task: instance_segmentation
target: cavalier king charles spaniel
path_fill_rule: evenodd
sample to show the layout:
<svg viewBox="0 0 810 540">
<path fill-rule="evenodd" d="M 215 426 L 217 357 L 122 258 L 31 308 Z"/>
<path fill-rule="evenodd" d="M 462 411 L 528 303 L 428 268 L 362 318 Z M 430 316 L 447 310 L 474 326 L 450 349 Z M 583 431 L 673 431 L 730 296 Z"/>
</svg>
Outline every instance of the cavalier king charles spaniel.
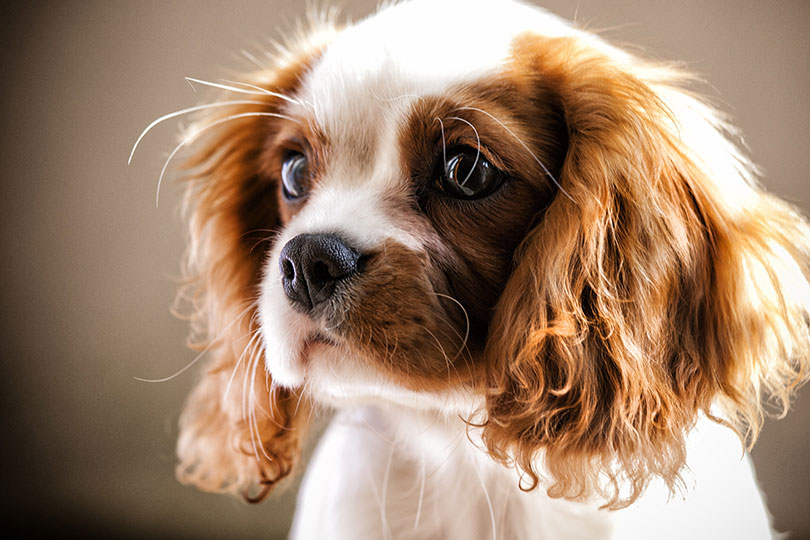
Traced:
<svg viewBox="0 0 810 540">
<path fill-rule="evenodd" d="M 236 493 L 256 502 L 297 469 L 314 409 L 336 411 L 306 467 L 291 536 L 298 539 L 437 538 L 467 539 L 672 538 L 768 538 L 772 528 L 745 449 L 755 440 L 765 413 L 785 413 L 794 390 L 809 377 L 810 227 L 796 209 L 764 191 L 725 118 L 688 89 L 693 78 L 671 65 L 642 59 L 538 8 L 510 0 L 416 0 L 391 3 L 358 24 L 340 27 L 325 17 L 280 49 L 272 65 L 246 75 L 240 82 L 206 83 L 227 92 L 222 100 L 187 110 L 203 110 L 181 144 L 199 141 L 184 199 L 191 235 L 186 261 L 194 334 L 211 360 L 180 418 L 178 478 L 209 491 Z"/>
</svg>

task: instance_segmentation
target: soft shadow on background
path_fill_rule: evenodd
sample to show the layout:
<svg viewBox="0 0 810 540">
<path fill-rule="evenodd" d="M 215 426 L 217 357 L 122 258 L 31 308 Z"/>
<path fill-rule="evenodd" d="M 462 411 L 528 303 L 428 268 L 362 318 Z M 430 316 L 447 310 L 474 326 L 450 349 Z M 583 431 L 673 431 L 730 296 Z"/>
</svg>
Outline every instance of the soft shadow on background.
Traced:
<svg viewBox="0 0 810 540">
<path fill-rule="evenodd" d="M 6 3 L 0 10 L 4 23 L 0 38 L 2 118 L 0 133 L 0 231 L 3 259 L 0 273 L 2 472 L 4 522 L 25 538 L 52 532 L 122 538 L 284 538 L 294 505 L 291 493 L 256 506 L 180 486 L 173 477 L 176 419 L 195 372 L 158 384 L 140 383 L 134 377 L 162 377 L 176 372 L 195 356 L 183 346 L 187 325 L 169 315 L 184 235 L 177 213 L 179 183 L 170 181 L 163 186 L 160 208 L 153 206 L 157 178 L 164 159 L 176 141 L 178 122 L 169 121 L 147 137 L 129 168 L 125 160 L 140 130 L 159 116 L 202 101 L 184 80 L 185 75 L 214 81 L 251 66 L 240 53 L 243 48 L 257 56 L 302 13 L 304 2 L 260 1 L 250 2 L 102 2 Z M 810 209 L 810 1 L 747 1 L 549 0 L 543 4 L 555 13 L 601 30 L 612 41 L 641 45 L 654 57 L 682 60 L 711 83 L 702 90 L 735 118 L 756 161 L 763 166 L 765 186 L 806 210 Z M 810 538 L 810 389 L 804 389 L 787 419 L 768 422 L 752 457 L 778 529 L 795 531 L 793 538 Z M 345 1 L 344 14 L 356 19 L 371 11 L 376 1 Z"/>
</svg>

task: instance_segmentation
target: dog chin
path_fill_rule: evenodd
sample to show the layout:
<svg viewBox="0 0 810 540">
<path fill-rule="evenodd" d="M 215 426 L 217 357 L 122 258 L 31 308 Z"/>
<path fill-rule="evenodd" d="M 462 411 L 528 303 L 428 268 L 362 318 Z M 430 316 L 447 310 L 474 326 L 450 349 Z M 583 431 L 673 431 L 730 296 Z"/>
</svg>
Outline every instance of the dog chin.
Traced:
<svg viewBox="0 0 810 540">
<path fill-rule="evenodd" d="M 338 371 L 351 371 L 342 369 L 342 364 L 353 363 L 349 361 L 350 354 L 348 350 L 331 338 L 308 318 L 283 304 L 275 309 L 268 306 L 269 302 L 264 302 L 261 311 L 261 329 L 266 369 L 271 376 L 274 384 L 285 388 L 294 389 L 306 386 L 311 389 L 313 384 L 326 390 L 335 379 L 339 382 L 341 378 L 335 375 Z"/>
<path fill-rule="evenodd" d="M 338 358 L 342 356 L 338 350 L 337 345 L 315 334 L 292 346 L 289 353 L 282 357 L 274 357 L 267 354 L 266 361 L 267 369 L 273 379 L 274 383 L 289 388 L 299 388 L 307 384 L 311 384 L 311 378 L 322 370 L 328 370 L 330 365 Z"/>
</svg>

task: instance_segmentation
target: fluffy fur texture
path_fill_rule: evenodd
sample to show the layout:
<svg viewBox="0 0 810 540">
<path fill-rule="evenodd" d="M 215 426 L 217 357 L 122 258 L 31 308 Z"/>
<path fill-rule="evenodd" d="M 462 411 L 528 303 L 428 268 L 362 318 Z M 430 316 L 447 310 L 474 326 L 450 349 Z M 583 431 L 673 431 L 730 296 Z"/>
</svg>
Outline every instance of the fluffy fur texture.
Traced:
<svg viewBox="0 0 810 540">
<path fill-rule="evenodd" d="M 279 54 L 277 64 L 246 76 L 192 128 L 192 138 L 205 139 L 192 162 L 185 206 L 191 228 L 186 264 L 196 342 L 214 357 L 181 415 L 178 476 L 204 489 L 260 499 L 296 468 L 313 405 L 336 406 L 344 411 L 322 442 L 301 494 L 297 536 L 363 537 L 588 537 L 652 533 L 643 524 L 664 523 L 659 534 L 704 533 L 745 511 L 756 524 L 738 520 L 751 535 L 767 530 L 767 518 L 742 450 L 726 438 L 731 429 L 752 445 L 767 409 L 784 415 L 792 392 L 808 378 L 809 228 L 795 209 L 761 190 L 751 163 L 731 140 L 734 132 L 721 115 L 685 89 L 690 77 L 673 67 L 637 58 L 536 8 L 512 2 L 415 1 L 392 5 L 355 26 L 339 29 L 325 19 Z M 328 300 L 303 313 L 285 294 L 279 260 L 282 248 L 301 234 L 335 233 L 361 255 L 362 269 L 338 285 Z M 447 195 L 436 181 L 460 147 L 497 170 L 505 180 L 494 192 L 471 201 Z M 282 192 L 282 172 L 290 155 L 306 156 L 305 196 L 293 200 Z M 367 488 L 347 470 L 371 477 Z M 708 518 L 697 505 L 717 505 Z M 440 507 L 449 495 L 458 509 Z"/>
</svg>

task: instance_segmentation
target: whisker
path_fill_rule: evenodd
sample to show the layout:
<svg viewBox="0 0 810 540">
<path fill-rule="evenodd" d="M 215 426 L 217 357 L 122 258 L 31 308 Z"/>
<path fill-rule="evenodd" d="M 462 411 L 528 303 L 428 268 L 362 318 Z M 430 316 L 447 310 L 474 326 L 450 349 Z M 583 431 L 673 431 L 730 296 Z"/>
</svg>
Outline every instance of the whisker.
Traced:
<svg viewBox="0 0 810 540">
<path fill-rule="evenodd" d="M 480 155 L 481 145 L 479 133 L 473 124 L 465 119 L 458 117 L 450 117 L 447 119 L 452 119 L 460 121 L 470 126 L 474 132 L 477 140 L 477 151 L 475 160 L 472 167 L 468 173 L 464 180 L 460 185 L 464 186 L 472 174 L 472 173 L 477 165 Z"/>
<path fill-rule="evenodd" d="M 267 459 L 272 461 L 272 458 L 267 454 L 261 441 L 261 434 L 259 430 L 255 404 L 255 375 L 258 364 L 258 357 L 254 357 L 249 368 L 246 372 L 245 380 L 246 384 L 250 374 L 250 392 L 245 387 L 243 397 L 243 420 L 247 420 L 254 456 L 257 462 L 261 461 L 258 450 L 261 446 L 262 453 Z"/>
<path fill-rule="evenodd" d="M 156 207 L 159 207 L 159 196 L 163 178 L 171 161 L 180 150 L 188 144 L 196 139 L 202 132 L 229 121 L 235 120 L 248 117 L 269 117 L 280 118 L 292 121 L 298 123 L 294 118 L 282 114 L 269 112 L 250 112 L 246 113 L 241 113 L 229 116 L 225 118 L 219 119 L 193 131 L 182 141 L 175 147 L 166 160 L 159 176 L 156 195 Z"/>
<path fill-rule="evenodd" d="M 464 349 L 465 349 L 468 341 L 470 329 L 470 321 L 468 313 L 465 307 L 455 298 L 451 296 L 440 293 L 432 293 L 437 296 L 445 298 L 454 302 L 458 305 L 465 317 L 465 335 L 459 348 L 459 350 L 453 360 L 455 360 L 462 351 Z"/>
<path fill-rule="evenodd" d="M 251 369 L 250 402 L 250 412 L 255 430 L 256 438 L 262 453 L 268 461 L 273 461 L 273 459 L 267 452 L 261 439 L 261 434 L 259 430 L 259 426 L 256 414 L 256 410 L 259 406 L 254 406 L 256 403 L 255 388 L 256 374 L 260 367 L 260 356 L 256 355 L 253 366 Z M 251 438 L 253 439 L 253 434 L 251 434 Z M 257 462 L 259 460 L 257 454 Z"/>
<path fill-rule="evenodd" d="M 268 408 L 271 417 L 275 416 L 276 412 L 275 407 L 276 395 L 278 386 L 274 384 L 270 378 L 269 373 L 267 373 L 268 383 L 269 381 L 268 394 Z"/>
<path fill-rule="evenodd" d="M 307 420 L 304 425 L 308 425 L 312 420 L 314 414 L 316 418 L 319 418 L 317 409 L 316 404 L 311 394 L 307 393 L 306 398 L 309 403 Z M 306 383 L 302 391 L 302 392 L 306 392 Z"/>
<path fill-rule="evenodd" d="M 293 416 L 297 415 L 301 402 L 302 399 L 306 390 L 307 386 L 310 382 L 309 380 L 306 380 L 303 386 L 299 392 L 299 394 L 294 411 Z"/>
<path fill-rule="evenodd" d="M 558 181 L 531 149 L 528 145 L 524 142 L 507 126 L 500 120 L 488 112 L 478 108 L 466 106 L 467 107 L 460 107 L 453 110 L 465 110 L 476 111 L 489 117 L 507 131 L 533 158 L 560 191 L 570 200 L 576 204 L 575 200 L 561 185 Z"/>
<path fill-rule="evenodd" d="M 451 366 L 454 372 L 458 373 L 457 369 L 453 363 L 449 358 L 444 349 L 437 337 L 426 327 L 422 325 L 422 329 L 430 335 L 436 343 L 444 359 L 447 367 L 448 377 L 449 379 L 450 375 Z"/>
<path fill-rule="evenodd" d="M 387 331 L 383 328 L 378 328 L 383 334 L 385 342 L 385 362 L 389 365 L 393 366 L 395 362 L 395 355 L 398 348 L 398 334 L 394 329 L 393 334 L 394 334 L 393 349 L 389 340 L 389 335 Z"/>
<path fill-rule="evenodd" d="M 446 150 L 446 146 L 445 131 L 443 122 L 441 118 L 437 117 L 434 120 L 439 122 L 441 131 L 442 141 L 443 163 L 446 163 L 447 159 Z"/>
<path fill-rule="evenodd" d="M 257 240 L 251 248 L 249 252 L 251 254 L 253 254 L 254 250 L 260 245 L 263 243 L 268 242 L 273 242 L 275 239 L 275 237 L 271 236 Z"/>
<path fill-rule="evenodd" d="M 279 98 L 294 104 L 300 104 L 300 102 L 294 99 L 279 93 L 273 92 L 251 84 L 231 81 L 224 81 L 233 84 L 245 86 L 249 88 L 240 88 L 235 86 L 198 79 L 190 77 L 185 77 L 185 79 L 190 85 L 194 83 L 238 93 L 254 95 L 264 95 Z"/>
<path fill-rule="evenodd" d="M 302 103 L 298 100 L 289 96 L 276 92 L 248 83 L 229 80 L 224 80 L 224 82 L 234 85 L 238 85 L 255 90 L 260 94 L 278 98 L 296 105 L 301 105 Z M 253 93 L 246 90 L 241 90 L 235 87 L 229 89 L 229 90 L 238 92 L 249 93 Z"/>
<path fill-rule="evenodd" d="M 248 384 L 254 381 L 253 376 L 256 364 L 261 357 L 249 348 L 251 347 L 246 347 L 242 354 L 246 355 L 250 353 L 249 359 L 242 382 L 242 419 L 248 421 L 248 426 L 250 426 L 250 413 L 253 409 L 255 384 Z M 255 347 L 255 343 L 259 343 L 253 339 L 258 335 L 262 335 L 258 332 L 256 332 L 248 345 Z"/>
<path fill-rule="evenodd" d="M 245 238 L 247 235 L 255 233 L 272 233 L 274 234 L 279 232 L 281 228 L 278 227 L 274 228 L 257 228 L 249 230 L 240 235 L 240 238 Z"/>
<path fill-rule="evenodd" d="M 280 430 L 289 431 L 293 431 L 295 428 L 283 425 L 276 421 L 275 395 L 280 387 L 273 384 L 272 379 L 270 381 L 270 392 L 268 395 L 268 402 L 267 419 Z"/>
<path fill-rule="evenodd" d="M 255 384 L 255 370 L 260 357 L 254 354 L 250 359 L 250 360 L 243 379 L 242 406 L 242 416 L 243 420 L 249 420 L 250 411 L 253 409 Z"/>
<path fill-rule="evenodd" d="M 216 107 L 224 107 L 236 105 L 266 105 L 266 103 L 258 100 L 229 100 L 199 105 L 187 108 L 164 115 L 150 123 L 141 133 L 134 144 L 128 159 L 127 164 L 131 164 L 134 154 L 141 141 L 150 130 L 166 120 L 187 114 Z"/>
<path fill-rule="evenodd" d="M 219 340 L 237 321 L 241 320 L 245 313 L 253 307 L 251 304 L 237 316 L 212 340 L 210 340 L 208 344 L 198 355 L 182 368 L 173 374 L 164 378 L 154 379 L 150 379 L 138 377 L 132 377 L 139 382 L 154 383 L 160 383 L 169 381 L 177 377 L 195 365 Z"/>
<path fill-rule="evenodd" d="M 224 402 L 229 394 L 232 383 L 239 368 L 242 362 L 247 355 L 251 347 L 255 346 L 257 340 L 261 338 L 261 335 L 258 328 L 250 332 L 249 335 L 252 334 L 248 343 L 239 358 L 234 368 L 227 384 L 226 389 L 223 395 L 223 400 Z"/>
</svg>

